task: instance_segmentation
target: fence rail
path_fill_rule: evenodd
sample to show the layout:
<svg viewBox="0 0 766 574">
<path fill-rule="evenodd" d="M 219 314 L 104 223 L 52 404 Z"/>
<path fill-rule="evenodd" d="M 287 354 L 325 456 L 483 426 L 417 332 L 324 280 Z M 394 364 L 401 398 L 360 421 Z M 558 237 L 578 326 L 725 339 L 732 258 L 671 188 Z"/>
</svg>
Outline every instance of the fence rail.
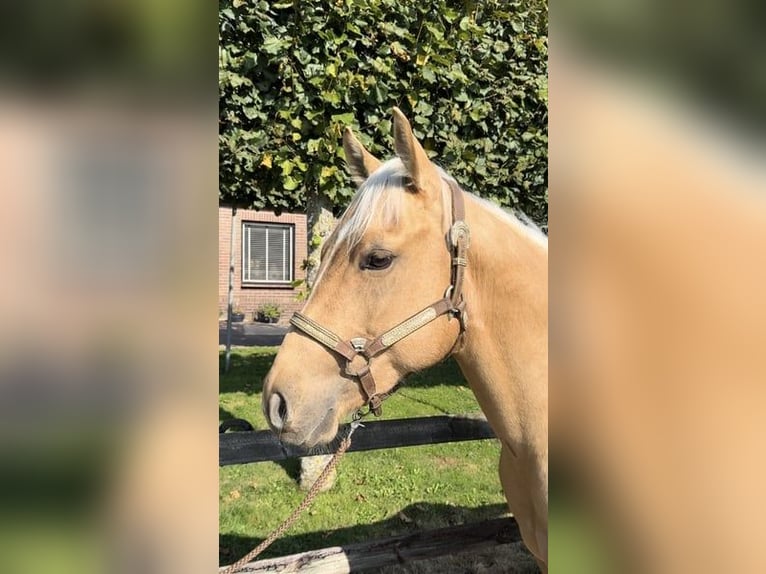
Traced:
<svg viewBox="0 0 766 574">
<path fill-rule="evenodd" d="M 342 574 L 463 552 L 483 550 L 496 545 L 520 541 L 521 537 L 515 520 L 509 516 L 477 523 L 421 532 L 380 540 L 314 550 L 277 558 L 261 560 L 249 563 L 241 571 L 254 574 L 270 572 L 296 572 L 318 574 Z M 484 416 L 460 415 L 437 416 L 365 422 L 356 432 L 348 452 L 404 447 L 496 438 Z M 221 425 L 219 437 L 219 466 L 280 460 L 318 454 L 314 452 L 283 444 L 269 430 L 255 431 L 244 421 L 226 421 Z M 349 425 L 342 425 L 338 436 L 345 436 Z M 224 432 L 238 428 L 240 432 Z"/>
<path fill-rule="evenodd" d="M 369 569 L 378 569 L 383 567 L 453 554 L 486 550 L 495 546 L 520 541 L 520 533 L 514 518 L 504 517 L 478 523 L 419 532 L 380 540 L 314 550 L 272 559 L 265 559 L 249 563 L 242 571 L 249 574 L 296 572 L 318 574 L 344 574 Z"/>
<path fill-rule="evenodd" d="M 496 437 L 484 417 L 462 415 L 460 416 L 437 416 L 365 422 L 363 427 L 356 430 L 348 452 L 360 451 L 486 439 Z M 319 453 L 280 443 L 273 433 L 266 430 L 243 432 L 224 432 L 219 435 L 219 466 L 279 460 L 312 455 Z M 338 436 L 345 436 L 347 425 L 342 425 Z"/>
</svg>

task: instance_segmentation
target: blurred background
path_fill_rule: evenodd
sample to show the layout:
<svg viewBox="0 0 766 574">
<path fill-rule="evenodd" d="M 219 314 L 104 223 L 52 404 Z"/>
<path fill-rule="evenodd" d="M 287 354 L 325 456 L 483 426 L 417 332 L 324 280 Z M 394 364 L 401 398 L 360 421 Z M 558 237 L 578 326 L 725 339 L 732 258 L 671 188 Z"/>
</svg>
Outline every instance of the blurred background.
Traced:
<svg viewBox="0 0 766 574">
<path fill-rule="evenodd" d="M 0 572 L 211 571 L 217 566 L 215 548 L 200 541 L 215 540 L 217 517 L 216 421 L 217 361 L 215 353 L 217 133 L 217 31 L 215 6 L 197 2 L 151 1 L 36 1 L 3 3 L 0 14 L 0 270 Z"/>
<path fill-rule="evenodd" d="M 551 6 L 550 45 L 550 328 L 551 517 L 550 562 L 552 572 L 762 572 L 766 567 L 761 522 L 765 508 L 763 448 L 766 317 L 764 262 L 766 239 L 764 144 L 766 45 L 758 29 L 763 21 L 763 6 L 753 2 L 584 1 Z"/>
<path fill-rule="evenodd" d="M 213 342 L 216 313 L 217 20 L 214 5 L 165 0 L 33 1 L 0 6 L 0 261 L 0 484 L 0 572 L 211 571 L 216 567 L 217 495 L 215 412 L 218 363 Z M 551 6 L 550 49 L 551 425 L 551 571 L 764 572 L 766 564 L 760 524 L 764 509 L 764 406 L 766 305 L 763 141 L 766 61 L 763 5 L 753 2 L 581 1 Z"/>
</svg>

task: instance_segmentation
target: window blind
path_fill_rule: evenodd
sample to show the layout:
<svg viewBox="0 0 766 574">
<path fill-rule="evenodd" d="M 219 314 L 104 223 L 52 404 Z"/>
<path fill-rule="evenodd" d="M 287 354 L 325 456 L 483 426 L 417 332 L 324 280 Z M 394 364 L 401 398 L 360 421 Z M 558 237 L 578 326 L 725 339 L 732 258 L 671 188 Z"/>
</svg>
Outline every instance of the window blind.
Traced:
<svg viewBox="0 0 766 574">
<path fill-rule="evenodd" d="M 293 255 L 293 227 L 284 225 L 252 223 L 243 223 L 243 282 L 285 283 L 292 281 Z"/>
</svg>

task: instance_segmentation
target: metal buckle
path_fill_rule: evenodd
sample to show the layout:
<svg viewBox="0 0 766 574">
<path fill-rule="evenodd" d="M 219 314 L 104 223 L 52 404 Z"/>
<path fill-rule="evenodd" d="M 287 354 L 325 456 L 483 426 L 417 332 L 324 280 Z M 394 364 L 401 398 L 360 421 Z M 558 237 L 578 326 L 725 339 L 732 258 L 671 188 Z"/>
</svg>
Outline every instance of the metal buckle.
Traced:
<svg viewBox="0 0 766 574">
<path fill-rule="evenodd" d="M 349 341 L 354 350 L 360 353 L 365 349 L 367 342 L 365 338 L 360 337 L 358 338 L 353 338 Z"/>
<path fill-rule="evenodd" d="M 363 426 L 359 421 L 363 418 L 369 415 L 370 411 L 369 410 L 365 412 L 363 408 L 359 408 L 352 416 L 352 424 L 358 424 L 359 426 Z"/>
<path fill-rule="evenodd" d="M 459 240 L 464 239 L 464 248 L 468 248 L 470 244 L 470 230 L 466 222 L 461 220 L 462 221 L 455 221 L 450 230 L 450 242 L 453 247 L 457 247 Z"/>
</svg>

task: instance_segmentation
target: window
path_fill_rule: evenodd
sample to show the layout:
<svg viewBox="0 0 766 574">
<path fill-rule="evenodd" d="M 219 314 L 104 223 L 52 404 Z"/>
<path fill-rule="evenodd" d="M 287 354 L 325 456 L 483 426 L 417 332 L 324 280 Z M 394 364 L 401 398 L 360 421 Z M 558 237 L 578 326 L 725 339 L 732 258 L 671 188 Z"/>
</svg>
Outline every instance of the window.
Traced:
<svg viewBox="0 0 766 574">
<path fill-rule="evenodd" d="M 283 284 L 290 283 L 293 278 L 293 239 L 294 227 L 290 225 L 251 223 L 243 223 L 242 246 L 242 277 L 243 283 L 260 283 Z"/>
</svg>

